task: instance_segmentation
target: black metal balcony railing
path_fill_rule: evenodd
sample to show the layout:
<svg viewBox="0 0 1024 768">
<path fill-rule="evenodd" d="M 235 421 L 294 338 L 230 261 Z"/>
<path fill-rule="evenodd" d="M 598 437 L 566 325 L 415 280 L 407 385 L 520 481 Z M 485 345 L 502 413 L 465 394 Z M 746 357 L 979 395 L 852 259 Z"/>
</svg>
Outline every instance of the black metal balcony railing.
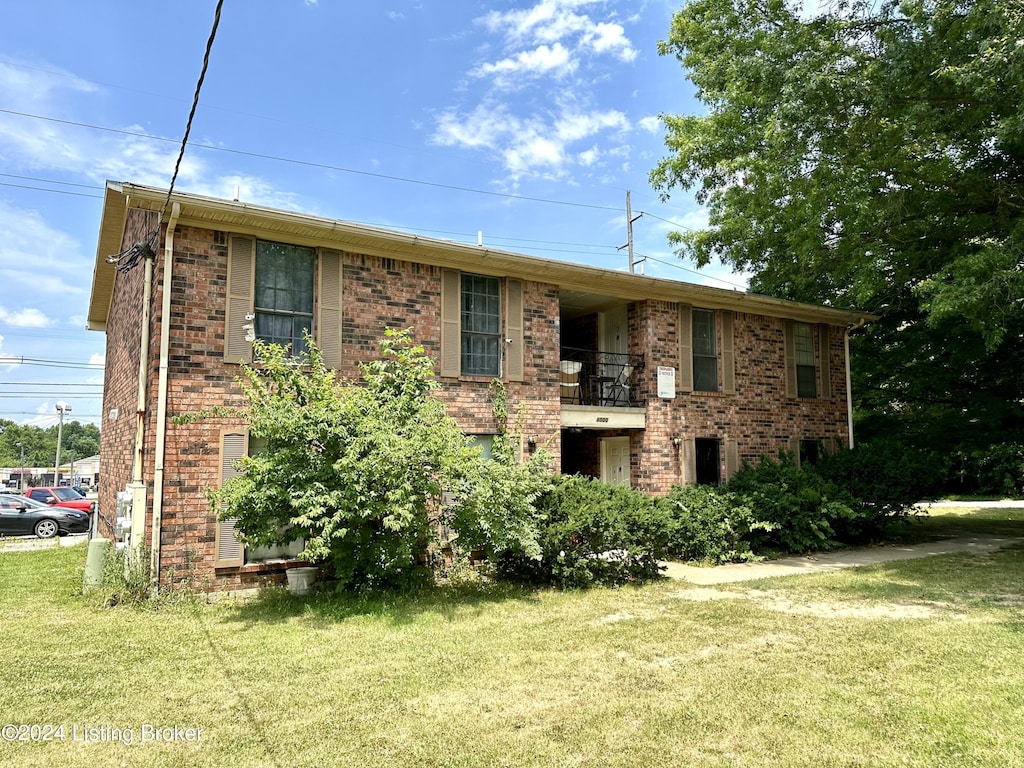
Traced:
<svg viewBox="0 0 1024 768">
<path fill-rule="evenodd" d="M 644 365 L 644 355 L 639 355 L 569 347 L 562 347 L 560 363 L 561 403 L 566 404 L 611 407 L 627 407 L 643 405 L 642 395 L 637 390 L 638 375 Z"/>
</svg>

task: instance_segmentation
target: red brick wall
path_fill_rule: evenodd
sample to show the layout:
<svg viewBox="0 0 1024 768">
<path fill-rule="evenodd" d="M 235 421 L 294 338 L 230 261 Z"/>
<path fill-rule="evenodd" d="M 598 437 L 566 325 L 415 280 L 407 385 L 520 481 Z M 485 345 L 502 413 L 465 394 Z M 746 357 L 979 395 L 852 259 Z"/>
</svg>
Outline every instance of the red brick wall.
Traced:
<svg viewBox="0 0 1024 768">
<path fill-rule="evenodd" d="M 113 536 L 117 492 L 124 490 L 131 479 L 137 423 L 138 383 L 145 265 L 142 261 L 130 271 L 117 273 L 107 322 L 101 438 L 99 497 L 100 535 Z M 158 214 L 131 209 L 128 214 L 122 249 L 148 237 L 156 226 Z M 103 268 L 114 270 L 113 264 Z"/>
<path fill-rule="evenodd" d="M 678 305 L 665 302 L 641 302 L 635 323 L 631 313 L 631 345 L 635 338 L 636 351 L 649 350 L 642 385 L 647 398 L 647 428 L 640 437 L 642 470 L 635 484 L 652 492 L 665 492 L 668 485 L 682 479 L 677 450 L 671 445 L 672 436 L 736 440 L 741 460 L 755 462 L 763 455 L 775 456 L 780 449 L 788 450 L 791 440 L 832 438 L 842 445 L 848 445 L 843 328 L 830 327 L 827 360 L 832 385 L 830 398 L 786 398 L 785 393 L 785 367 L 782 319 L 746 313 L 734 313 L 734 330 L 736 393 L 681 393 L 673 399 L 657 399 L 657 366 L 678 367 Z"/>
<path fill-rule="evenodd" d="M 168 409 L 161 539 L 161 583 L 187 582 L 203 589 L 229 589 L 254 584 L 283 567 L 252 564 L 239 569 L 214 569 L 215 517 L 204 492 L 219 485 L 219 442 L 221 430 L 241 426 L 237 419 L 213 418 L 177 425 L 173 418 L 218 406 L 242 406 L 242 399 L 234 379 L 239 367 L 223 363 L 227 253 L 225 234 L 182 225 L 176 229 L 171 301 L 168 377 Z M 343 254 L 343 361 L 339 375 L 353 380 L 361 374 L 357 363 L 375 358 L 385 328 L 413 327 L 416 337 L 435 359 L 439 352 L 440 269 L 429 266 L 359 254 Z M 558 369 L 546 363 L 558 358 L 558 293 L 553 286 L 528 281 L 524 287 L 525 382 L 507 384 L 510 417 L 521 418 L 523 436 L 536 435 L 539 443 L 558 455 L 560 410 Z M 125 399 L 131 405 L 113 429 L 105 429 L 104 457 L 113 466 L 128 468 L 105 473 L 104 497 L 113 509 L 114 494 L 129 481 L 134 428 L 134 410 L 141 294 L 141 267 L 127 275 L 114 293 L 117 314 L 133 320 L 111 321 L 105 409 Z M 496 433 L 489 377 L 465 377 L 461 380 L 441 379 L 439 394 L 467 433 Z M 156 258 L 146 444 L 148 499 L 152 505 L 152 488 L 163 253 Z"/>
<path fill-rule="evenodd" d="M 644 354 L 647 362 L 635 381 L 638 396 L 647 400 L 645 431 L 565 434 L 566 470 L 600 474 L 599 438 L 630 434 L 632 448 L 631 483 L 650 492 L 663 493 L 681 478 L 678 451 L 671 443 L 674 436 L 737 440 L 742 458 L 752 459 L 788 446 L 791 439 L 836 437 L 847 443 L 842 328 L 832 328 L 829 354 L 832 374 L 832 398 L 789 400 L 784 395 L 783 320 L 740 313 L 735 314 L 736 394 L 684 394 L 664 401 L 657 397 L 657 366 L 678 367 L 678 304 L 650 300 L 629 305 L 630 352 Z M 179 425 L 172 419 L 206 408 L 243 405 L 235 379 L 239 367 L 223 363 L 227 253 L 226 234 L 187 226 L 177 227 L 171 298 L 168 405 L 160 580 L 165 584 L 186 581 L 202 589 L 232 589 L 279 577 L 281 566 L 248 565 L 240 569 L 214 569 L 215 517 L 204 492 L 219 485 L 219 440 L 222 429 L 240 427 L 239 420 L 220 418 Z M 385 328 L 413 327 L 415 336 L 435 359 L 439 356 L 441 270 L 436 267 L 346 252 L 343 256 L 343 338 L 341 376 L 352 380 L 359 376 L 358 362 L 374 359 Z M 142 265 L 117 279 L 109 323 L 104 412 L 117 407 L 120 417 L 103 423 L 101 507 L 113 511 L 115 494 L 130 480 L 141 316 Z M 558 366 L 560 337 L 558 287 L 536 282 L 524 282 L 524 382 L 506 382 L 510 420 L 521 420 L 522 432 L 553 452 L 556 467 L 562 463 Z M 467 433 L 488 434 L 497 432 L 488 377 L 441 378 L 439 394 Z M 163 254 L 157 253 L 147 419 L 145 480 L 151 504 Z M 152 226 L 153 215 L 131 211 L 125 240 L 132 243 Z M 577 338 L 597 327 L 590 318 L 573 324 Z"/>
</svg>

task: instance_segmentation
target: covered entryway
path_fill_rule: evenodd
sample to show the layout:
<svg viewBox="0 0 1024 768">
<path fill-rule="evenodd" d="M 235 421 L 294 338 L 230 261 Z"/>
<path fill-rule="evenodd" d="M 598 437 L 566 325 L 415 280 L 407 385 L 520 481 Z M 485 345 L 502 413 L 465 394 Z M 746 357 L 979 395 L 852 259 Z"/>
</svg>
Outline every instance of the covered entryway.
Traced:
<svg viewBox="0 0 1024 768">
<path fill-rule="evenodd" d="M 631 477 L 630 468 L 630 437 L 614 437 L 601 439 L 601 480 L 606 483 L 629 486 Z"/>
</svg>

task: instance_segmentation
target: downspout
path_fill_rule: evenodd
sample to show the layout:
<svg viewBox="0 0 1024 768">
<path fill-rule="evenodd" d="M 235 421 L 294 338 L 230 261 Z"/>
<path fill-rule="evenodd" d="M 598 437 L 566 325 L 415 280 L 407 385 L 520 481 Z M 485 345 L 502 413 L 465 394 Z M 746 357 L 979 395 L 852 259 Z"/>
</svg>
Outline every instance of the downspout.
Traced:
<svg viewBox="0 0 1024 768">
<path fill-rule="evenodd" d="M 155 253 L 148 247 L 144 253 L 144 278 L 140 342 L 140 350 L 137 389 L 136 428 L 131 479 L 124 492 L 131 499 L 131 513 L 130 524 L 126 538 L 130 544 L 133 558 L 141 553 L 141 545 L 144 541 L 146 517 L 146 488 L 144 480 L 145 426 L 147 411 L 151 332 L 151 308 Z M 115 519 L 115 537 L 117 523 Z"/>
<path fill-rule="evenodd" d="M 143 481 L 144 433 L 147 393 L 147 377 L 149 361 L 149 350 L 151 330 L 150 326 L 154 254 L 148 249 L 144 266 L 144 289 L 142 309 L 140 356 L 138 375 L 138 392 L 136 416 L 136 428 L 135 447 L 131 480 L 133 485 L 141 485 Z"/>
<path fill-rule="evenodd" d="M 155 451 L 154 456 L 153 509 L 150 574 L 154 584 L 159 587 L 161 530 L 162 524 L 162 507 L 166 434 L 168 387 L 168 369 L 171 314 L 171 281 L 175 227 L 180 214 L 180 204 L 176 202 L 172 206 L 165 234 L 163 271 L 158 384 Z"/>
<path fill-rule="evenodd" d="M 851 363 L 850 359 L 849 340 L 850 332 L 858 329 L 862 327 L 866 324 L 866 320 L 862 317 L 855 324 L 847 325 L 844 336 L 844 345 L 846 388 L 848 419 L 848 434 L 849 448 L 853 450 L 854 446 L 853 412 L 852 391 Z"/>
</svg>

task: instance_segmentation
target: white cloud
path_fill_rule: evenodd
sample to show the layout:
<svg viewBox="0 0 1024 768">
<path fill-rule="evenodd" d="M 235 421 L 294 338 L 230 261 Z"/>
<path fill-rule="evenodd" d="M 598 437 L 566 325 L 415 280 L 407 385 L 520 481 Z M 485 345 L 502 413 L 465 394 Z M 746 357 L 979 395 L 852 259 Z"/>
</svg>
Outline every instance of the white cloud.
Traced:
<svg viewBox="0 0 1024 768">
<path fill-rule="evenodd" d="M 504 32 L 511 43 L 529 40 L 551 41 L 563 39 L 573 34 L 585 31 L 592 25 L 588 17 L 576 14 L 573 9 L 588 5 L 595 4 L 595 0 L 542 0 L 533 7 L 505 12 L 491 11 L 479 21 L 492 32 Z"/>
<path fill-rule="evenodd" d="M 577 155 L 577 162 L 583 167 L 588 167 L 595 164 L 601 156 L 601 154 L 596 145 L 582 152 Z"/>
<path fill-rule="evenodd" d="M 6 109 L 25 110 L 45 107 L 54 103 L 59 104 L 62 92 L 70 91 L 80 93 L 92 93 L 98 90 L 97 86 L 57 67 L 49 65 L 39 66 L 12 58 L 8 56 L 0 55 L 0 90 L 4 95 Z"/>
<path fill-rule="evenodd" d="M 622 24 L 612 16 L 596 17 L 606 10 L 604 0 L 541 0 L 528 7 L 487 13 L 476 22 L 497 41 L 484 40 L 480 50 L 501 49 L 505 54 L 469 68 L 470 77 L 485 88 L 476 105 L 439 111 L 432 140 L 436 144 L 489 151 L 502 162 L 512 184 L 528 173 L 571 180 L 572 168 L 596 168 L 617 150 L 606 146 L 608 138 L 634 129 L 623 111 L 596 106 L 597 83 L 609 77 L 607 65 L 619 67 L 634 60 L 637 55 Z M 509 94 L 514 93 L 519 101 L 511 103 Z M 530 103 L 529 112 L 524 112 L 521 105 Z"/>
<path fill-rule="evenodd" d="M 49 427 L 57 423 L 58 417 L 55 412 L 55 404 L 48 401 L 38 406 L 35 410 L 36 415 L 22 422 L 26 426 L 35 426 L 44 428 Z"/>
<path fill-rule="evenodd" d="M 647 116 L 637 121 L 637 125 L 641 128 L 653 134 L 658 132 L 661 126 L 661 119 L 656 116 Z"/>
<path fill-rule="evenodd" d="M 507 105 L 492 101 L 477 106 L 471 113 L 463 114 L 450 110 L 440 115 L 433 141 L 439 145 L 489 150 L 501 158 L 507 171 L 515 178 L 525 174 L 542 172 L 562 174 L 575 162 L 585 167 L 594 164 L 603 153 L 595 145 L 579 154 L 572 154 L 571 145 L 585 141 L 592 143 L 594 138 L 610 131 L 623 131 L 630 127 L 624 114 L 615 110 L 582 112 L 566 106 L 556 118 L 533 116 L 525 119 L 515 116 Z"/>
<path fill-rule="evenodd" d="M 34 308 L 28 308 L 15 312 L 9 311 L 4 307 L 0 306 L 0 322 L 14 327 L 31 328 L 44 328 L 52 326 L 55 322 L 53 319 L 49 318 L 39 310 Z"/>
<path fill-rule="evenodd" d="M 517 84 L 515 78 L 551 74 L 559 78 L 572 73 L 577 68 L 577 62 L 571 60 L 567 49 L 560 43 L 556 43 L 552 46 L 542 45 L 532 50 L 519 52 L 515 56 L 503 59 L 493 64 L 489 63 L 481 65 L 472 71 L 471 75 L 478 78 L 493 77 L 497 87 L 506 87 Z"/>
<path fill-rule="evenodd" d="M 586 14 L 576 13 L 577 9 L 592 5 L 603 5 L 595 0 L 542 0 L 532 7 L 504 12 L 492 11 L 478 20 L 489 32 L 503 35 L 506 47 L 513 50 L 532 47 L 541 44 L 556 44 L 565 46 L 569 51 L 588 52 L 600 55 L 608 54 L 627 62 L 633 61 L 638 54 L 626 36 L 624 26 L 614 21 L 596 21 Z"/>
<path fill-rule="evenodd" d="M 10 355 L 3 352 L 3 347 L 4 337 L 0 335 L 0 365 L 5 366 L 5 370 L 9 370 L 22 364 L 20 357 Z"/>
<path fill-rule="evenodd" d="M 583 42 L 595 52 L 599 54 L 606 53 L 612 54 L 624 62 L 631 62 L 635 60 L 638 53 L 625 36 L 625 30 L 620 24 L 602 22 L 598 23 L 584 35 Z"/>
<path fill-rule="evenodd" d="M 624 114 L 615 110 L 601 112 L 579 113 L 565 115 L 554 123 L 554 131 L 560 139 L 565 142 L 577 141 L 596 134 L 606 129 L 614 129 L 623 130 L 628 129 L 629 123 Z"/>
<path fill-rule="evenodd" d="M 59 173 L 66 177 L 79 177 L 99 184 L 111 178 L 165 189 L 173 173 L 179 147 L 174 143 L 145 138 L 141 135 L 117 135 L 86 132 L 64 125 L 0 113 L 0 154 L 6 168 Z M 67 284 L 59 277 L 61 264 L 67 265 L 69 249 L 78 250 L 77 244 L 69 243 L 67 237 L 48 228 L 36 212 L 12 212 L 0 203 L 0 231 L 5 231 L 5 239 L 0 242 L 0 282 L 6 277 L 5 266 L 31 263 L 35 266 L 37 285 L 50 292 L 60 291 Z M 201 140 L 193 140 L 183 158 L 175 189 L 230 199 L 235 183 L 241 187 L 242 199 L 258 204 L 291 209 L 309 208 L 294 195 L 280 192 L 268 181 L 252 175 L 216 175 L 204 159 Z M 71 90 L 92 90 L 96 88 L 70 75 L 10 65 L 0 59 L 0 92 L 5 81 L 17 81 L 19 91 L 48 93 L 57 98 Z M 145 126 L 129 125 L 120 127 L 134 134 L 146 134 Z M 14 245 L 6 234 L 10 230 L 23 232 Z"/>
<path fill-rule="evenodd" d="M 38 211 L 17 208 L 0 200 L 0 231 L 5 234 L 0 240 L 0 283 L 15 295 L 19 292 L 28 293 L 34 297 L 49 295 L 66 297 L 86 293 L 81 279 L 83 264 L 88 262 L 76 240 L 46 223 Z"/>
</svg>

